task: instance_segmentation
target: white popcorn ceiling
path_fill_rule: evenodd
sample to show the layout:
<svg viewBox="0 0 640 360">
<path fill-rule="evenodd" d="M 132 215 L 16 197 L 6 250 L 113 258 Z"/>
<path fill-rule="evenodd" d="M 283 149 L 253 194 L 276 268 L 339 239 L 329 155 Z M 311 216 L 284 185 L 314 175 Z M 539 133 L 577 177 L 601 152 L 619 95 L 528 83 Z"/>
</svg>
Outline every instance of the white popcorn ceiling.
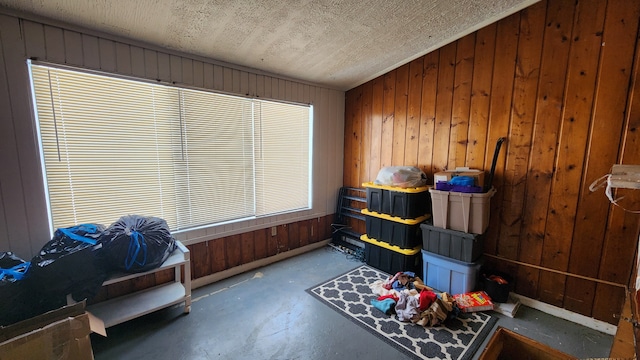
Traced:
<svg viewBox="0 0 640 360">
<path fill-rule="evenodd" d="M 527 7 L 539 0 L 380 0 L 358 1 L 320 0 L 43 0 L 0 0 L 0 6 L 25 14 L 32 14 L 105 33 L 133 39 L 173 50 L 259 70 L 272 74 L 344 90 L 348 90 L 476 30 Z"/>
</svg>

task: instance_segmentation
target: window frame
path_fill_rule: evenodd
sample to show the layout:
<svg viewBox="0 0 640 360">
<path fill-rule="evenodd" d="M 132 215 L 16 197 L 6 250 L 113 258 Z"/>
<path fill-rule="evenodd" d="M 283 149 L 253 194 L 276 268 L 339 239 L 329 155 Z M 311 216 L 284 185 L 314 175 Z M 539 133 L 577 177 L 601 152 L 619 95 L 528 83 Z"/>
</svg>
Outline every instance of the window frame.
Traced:
<svg viewBox="0 0 640 360">
<path fill-rule="evenodd" d="M 190 86 L 183 84 L 171 83 L 132 76 L 65 65 L 33 60 L 28 60 L 29 77 L 31 84 L 32 108 L 34 112 L 34 116 L 37 134 L 37 142 L 39 147 L 40 163 L 46 201 L 48 221 L 51 233 L 54 231 L 54 227 L 52 213 L 53 213 L 44 154 L 40 121 L 37 106 L 36 94 L 34 90 L 32 69 L 32 65 L 40 66 L 82 73 L 132 81 L 144 84 L 164 86 L 176 89 L 181 93 L 183 89 L 218 95 L 230 96 L 235 98 L 249 100 L 253 103 L 257 102 L 276 103 L 306 107 L 308 114 L 308 139 L 306 143 L 308 150 L 308 156 L 306 173 L 308 174 L 307 191 L 307 207 L 293 209 L 261 215 L 254 214 L 250 216 L 199 225 L 194 225 L 172 230 L 172 233 L 186 233 L 196 230 L 212 228 L 254 219 L 275 217 L 282 214 L 304 212 L 313 209 L 313 147 L 314 108 L 312 104 L 272 99 L 267 99 L 254 96 L 254 97 L 216 90 Z M 254 196 L 254 209 L 257 204 Z M 257 171 L 253 170 L 254 179 Z"/>
</svg>

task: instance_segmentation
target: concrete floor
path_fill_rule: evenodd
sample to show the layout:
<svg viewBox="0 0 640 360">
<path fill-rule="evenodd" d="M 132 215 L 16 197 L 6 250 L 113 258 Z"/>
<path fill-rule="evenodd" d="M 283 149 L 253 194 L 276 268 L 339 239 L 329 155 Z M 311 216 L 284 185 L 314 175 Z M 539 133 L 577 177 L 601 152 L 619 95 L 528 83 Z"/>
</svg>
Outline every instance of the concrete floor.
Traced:
<svg viewBox="0 0 640 360">
<path fill-rule="evenodd" d="M 107 329 L 107 339 L 93 333 L 91 337 L 95 360 L 127 359 L 143 360 L 148 359 L 306 359 L 410 359 L 403 354 L 306 293 L 306 289 L 363 264 L 327 246 L 319 249 L 194 290 L 191 313 L 184 316 L 181 305 L 165 309 Z M 521 306 L 514 319 L 494 313 L 499 319 L 497 325 L 510 329 L 579 358 L 595 358 L 608 357 L 613 340 L 612 336 L 548 315 L 537 310 Z M 489 335 L 474 357 L 478 358 L 489 339 Z"/>
</svg>

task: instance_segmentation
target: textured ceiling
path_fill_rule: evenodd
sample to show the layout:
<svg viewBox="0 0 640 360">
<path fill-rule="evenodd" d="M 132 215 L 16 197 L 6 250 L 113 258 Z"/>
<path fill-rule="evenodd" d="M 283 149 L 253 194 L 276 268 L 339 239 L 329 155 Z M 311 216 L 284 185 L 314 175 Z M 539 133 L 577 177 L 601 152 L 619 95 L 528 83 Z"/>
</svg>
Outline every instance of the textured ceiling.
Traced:
<svg viewBox="0 0 640 360">
<path fill-rule="evenodd" d="M 358 1 L 322 0 L 135 0 L 0 0 L 0 6 L 23 13 L 36 15 L 110 34 L 133 39 L 178 51 L 193 54 L 274 74 L 344 90 L 350 89 L 484 26 L 531 5 L 539 0 L 380 0 Z"/>
</svg>

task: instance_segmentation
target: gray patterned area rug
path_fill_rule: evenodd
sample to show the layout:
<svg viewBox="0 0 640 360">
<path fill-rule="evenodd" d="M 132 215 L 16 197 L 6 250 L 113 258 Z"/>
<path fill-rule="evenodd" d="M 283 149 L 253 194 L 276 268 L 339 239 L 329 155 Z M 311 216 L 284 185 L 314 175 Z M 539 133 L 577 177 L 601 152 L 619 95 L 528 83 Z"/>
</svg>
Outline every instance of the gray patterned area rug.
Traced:
<svg viewBox="0 0 640 360">
<path fill-rule="evenodd" d="M 367 265 L 363 265 L 335 278 L 306 290 L 310 294 L 341 314 L 414 359 L 449 359 L 462 360 L 471 359 L 493 327 L 497 319 L 483 312 L 478 312 L 465 314 L 461 313 L 458 317 L 447 320 L 443 325 L 435 327 L 425 327 L 415 324 L 399 321 L 395 315 L 388 316 L 370 304 L 370 300 L 378 298 L 368 286 L 375 281 L 387 279 L 389 275 Z"/>
</svg>

